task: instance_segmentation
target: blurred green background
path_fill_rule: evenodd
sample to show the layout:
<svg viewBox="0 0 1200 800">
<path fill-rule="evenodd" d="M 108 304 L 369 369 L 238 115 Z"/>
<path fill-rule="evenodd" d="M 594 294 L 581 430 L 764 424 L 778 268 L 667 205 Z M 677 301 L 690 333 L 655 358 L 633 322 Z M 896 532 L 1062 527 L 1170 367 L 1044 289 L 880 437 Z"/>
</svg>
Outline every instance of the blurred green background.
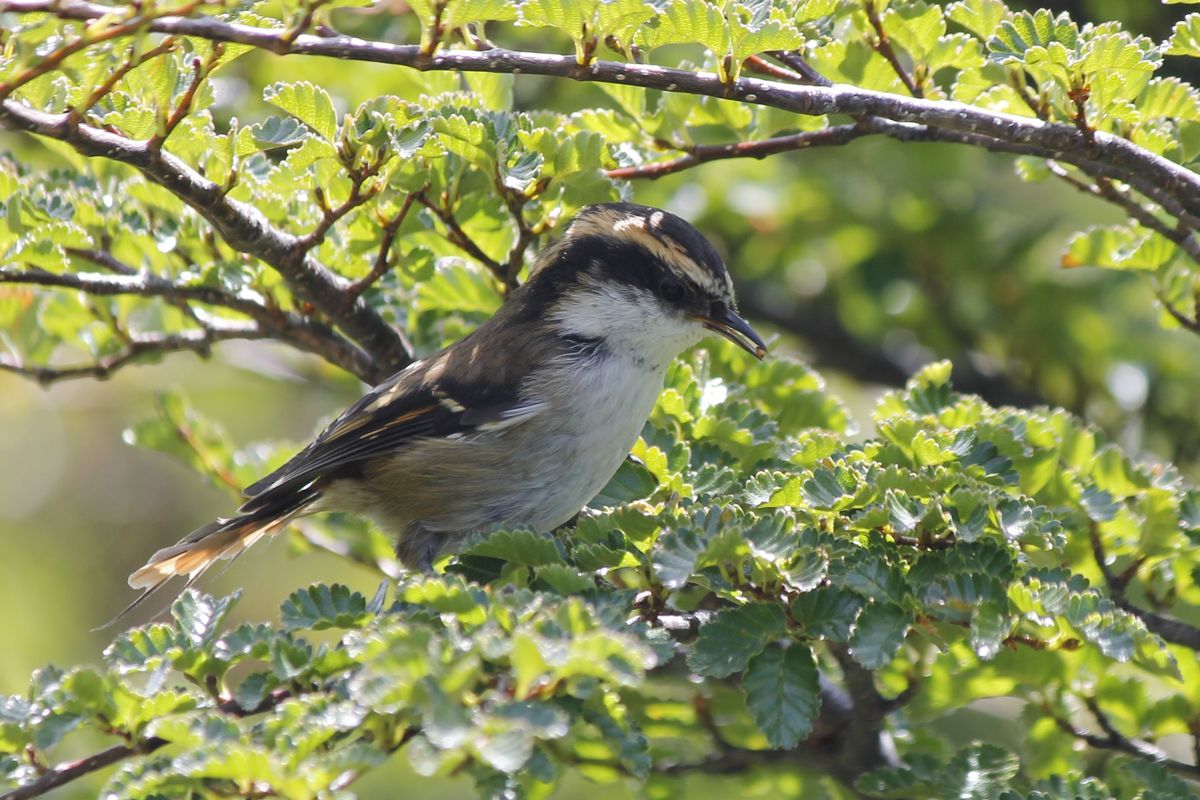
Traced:
<svg viewBox="0 0 1200 800">
<path fill-rule="evenodd" d="M 1121 219 L 1114 210 L 1059 183 L 1023 184 L 1010 158 L 946 145 L 861 141 L 846 148 L 808 151 L 759 161 L 724 161 L 633 187 L 635 200 L 668 208 L 694 221 L 728 258 L 748 317 L 781 337 L 777 348 L 814 362 L 849 405 L 866 435 L 873 398 L 930 359 L 946 357 L 955 362 L 957 385 L 997 403 L 1065 405 L 1147 460 L 1175 461 L 1191 477 L 1200 479 L 1200 429 L 1194 409 L 1200 389 L 1200 336 L 1163 328 L 1149 283 L 1135 274 L 1059 268 L 1059 256 L 1071 232 Z M 152 414 L 156 389 L 177 386 L 204 413 L 223 423 L 239 444 L 281 438 L 301 441 L 361 391 L 356 382 L 278 346 L 226 343 L 208 363 L 188 354 L 121 371 L 111 381 L 62 383 L 47 391 L 9 374 L 0 374 L 0 614 L 6 648 L 0 651 L 0 693 L 21 692 L 31 670 L 48 663 L 96 662 L 111 632 L 94 630 L 132 598 L 124 577 L 150 553 L 233 506 L 232 498 L 165 456 L 124 446 L 122 429 Z M 223 575 L 205 580 L 205 590 L 222 593 L 245 587 L 237 619 L 270 618 L 288 592 L 310 580 L 341 581 L 369 594 L 378 576 L 325 553 L 301 551 L 296 539 L 286 537 L 248 552 Z M 406 74 L 398 69 L 255 54 L 219 79 L 219 107 L 252 122 L 259 88 L 281 77 L 318 81 L 347 106 L 392 89 Z M 1076 2 L 1012 4 L 1069 9 L 1080 20 L 1121 19 L 1133 30 L 1163 39 L 1188 7 L 1140 0 L 1081 0 Z M 517 81 L 519 103 L 570 110 L 609 103 L 596 87 L 530 78 Z M 355 787 L 362 797 L 391 797 L 408 770 L 402 756 Z M 396 41 L 413 40 L 405 22 L 377 15 L 351 15 L 344 26 Z M 0 149 L 47 166 L 53 157 L 30 139 L 0 133 Z M 422 785 L 423 797 L 469 796 L 467 781 Z M 695 796 L 721 794 L 719 778 L 694 782 Z M 576 780 L 560 796 L 581 796 L 590 789 Z M 767 775 L 761 793 L 775 795 L 782 787 Z M 1170 61 L 1166 71 L 1187 78 L 1182 65 Z"/>
</svg>

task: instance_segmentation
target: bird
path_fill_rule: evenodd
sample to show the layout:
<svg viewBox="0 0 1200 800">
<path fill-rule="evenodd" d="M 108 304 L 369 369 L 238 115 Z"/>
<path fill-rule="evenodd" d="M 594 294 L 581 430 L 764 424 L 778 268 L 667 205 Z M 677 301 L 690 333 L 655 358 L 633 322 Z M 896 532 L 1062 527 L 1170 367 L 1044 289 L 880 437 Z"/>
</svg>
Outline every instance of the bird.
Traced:
<svg viewBox="0 0 1200 800">
<path fill-rule="evenodd" d="M 695 227 L 671 212 L 620 201 L 584 207 L 566 226 L 563 234 L 536 257 L 527 278 L 486 323 L 445 349 L 419 360 L 370 389 L 281 467 L 244 489 L 245 501 L 233 515 L 220 517 L 152 555 L 127 581 L 142 593 L 127 612 L 175 576 L 187 575 L 189 587 L 209 566 L 283 530 L 294 518 L 323 510 L 363 514 L 395 538 L 397 559 L 409 570 L 432 572 L 434 561 L 473 534 L 518 527 L 550 532 L 573 518 L 602 489 L 626 459 L 660 395 L 667 367 L 677 356 L 712 332 L 724 336 L 760 360 L 767 354 L 763 340 L 737 312 L 734 287 L 721 255 Z"/>
</svg>

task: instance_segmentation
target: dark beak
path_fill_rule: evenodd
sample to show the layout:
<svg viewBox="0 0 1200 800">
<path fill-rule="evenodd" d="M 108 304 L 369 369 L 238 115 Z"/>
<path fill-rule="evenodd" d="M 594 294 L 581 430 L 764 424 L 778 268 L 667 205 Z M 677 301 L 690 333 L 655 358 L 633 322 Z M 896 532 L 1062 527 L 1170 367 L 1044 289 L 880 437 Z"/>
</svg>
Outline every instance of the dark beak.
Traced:
<svg viewBox="0 0 1200 800">
<path fill-rule="evenodd" d="M 726 308 L 710 316 L 696 316 L 695 318 L 708 329 L 718 333 L 736 344 L 760 360 L 764 358 L 766 351 L 766 346 L 761 338 L 746 321 L 731 309 Z"/>
</svg>

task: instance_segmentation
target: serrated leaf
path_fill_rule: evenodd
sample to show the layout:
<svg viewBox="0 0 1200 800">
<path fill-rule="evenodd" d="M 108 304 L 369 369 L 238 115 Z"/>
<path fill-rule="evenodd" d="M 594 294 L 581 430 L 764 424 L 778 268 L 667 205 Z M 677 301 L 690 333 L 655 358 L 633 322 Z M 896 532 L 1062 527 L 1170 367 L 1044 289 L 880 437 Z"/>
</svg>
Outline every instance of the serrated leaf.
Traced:
<svg viewBox="0 0 1200 800">
<path fill-rule="evenodd" d="M 810 592 L 822 583 L 827 575 L 828 567 L 828 559 L 823 553 L 813 550 L 807 550 L 798 554 L 785 569 L 782 574 L 785 584 L 794 591 L 803 592 Z"/>
<path fill-rule="evenodd" d="M 665 531 L 659 538 L 652 554 L 652 562 L 655 574 L 663 585 L 669 589 L 677 589 L 684 585 L 696 570 L 699 559 L 707 544 L 694 529 L 687 527 Z"/>
<path fill-rule="evenodd" d="M 331 97 L 325 89 L 308 82 L 284 82 L 280 81 L 264 89 L 264 100 L 290 114 L 308 126 L 327 142 L 333 143 L 337 134 L 337 117 Z"/>
<path fill-rule="evenodd" d="M 1061 261 L 1063 267 L 1093 266 L 1121 270 L 1156 270 L 1172 262 L 1180 254 L 1177 245 L 1158 233 L 1134 223 L 1129 225 L 1096 227 L 1074 235 L 1069 242 Z"/>
<path fill-rule="evenodd" d="M 525 529 L 509 531 L 500 531 L 486 535 L 478 542 L 465 549 L 463 554 L 503 559 L 510 563 L 533 566 L 565 563 L 554 537 Z"/>
<path fill-rule="evenodd" d="M 1005 4 L 1000 0 L 963 0 L 949 5 L 946 10 L 947 18 L 968 30 L 977 37 L 986 41 L 993 33 L 1007 12 Z"/>
<path fill-rule="evenodd" d="M 687 659 L 690 668 L 707 677 L 722 678 L 746 669 L 750 659 L 760 652 L 771 642 L 782 636 L 786 630 L 786 618 L 782 609 L 775 604 L 755 603 L 720 611 L 715 618 L 700 629 L 700 633 Z"/>
<path fill-rule="evenodd" d="M 879 669 L 890 663 L 904 640 L 912 620 L 904 610 L 894 603 L 869 603 L 859 615 L 849 641 L 851 655 L 867 669 Z"/>
<path fill-rule="evenodd" d="M 1175 25 L 1171 36 L 1167 42 L 1166 55 L 1178 55 L 1196 57 L 1200 57 L 1200 13 L 1191 13 Z"/>
<path fill-rule="evenodd" d="M 759 729 L 765 734 L 771 747 L 778 749 L 791 749 L 807 737 L 820 710 L 819 676 L 812 652 L 806 645 L 793 642 L 787 647 L 770 647 L 751 659 L 742 679 L 747 708 Z"/>
<path fill-rule="evenodd" d="M 306 138 L 310 135 L 301 122 L 297 118 L 271 116 L 262 122 L 251 126 L 246 130 L 253 138 L 255 142 L 265 149 L 272 147 L 289 146 L 301 143 Z"/>
<path fill-rule="evenodd" d="M 195 648 L 208 644 L 216 635 L 222 622 L 241 597 L 240 589 L 228 597 L 218 598 L 204 594 L 193 589 L 187 589 L 172 603 L 171 614 L 182 633 Z"/>
<path fill-rule="evenodd" d="M 303 629 L 320 630 L 331 628 L 354 628 L 363 625 L 370 617 L 366 610 L 366 600 L 364 596 L 340 584 L 329 585 L 315 584 L 305 589 L 298 590 L 290 595 L 281 607 L 281 622 L 287 630 Z"/>
<path fill-rule="evenodd" d="M 819 588 L 799 595 L 792 603 L 792 616 L 801 623 L 809 635 L 825 638 L 835 641 L 846 641 L 849 637 L 854 624 L 866 601 L 862 597 L 847 589 L 829 586 Z"/>
<path fill-rule="evenodd" d="M 987 601 L 978 605 L 973 612 L 970 623 L 970 640 L 972 648 L 981 660 L 990 660 L 997 655 L 1010 628 L 1010 621 L 999 603 Z"/>
</svg>

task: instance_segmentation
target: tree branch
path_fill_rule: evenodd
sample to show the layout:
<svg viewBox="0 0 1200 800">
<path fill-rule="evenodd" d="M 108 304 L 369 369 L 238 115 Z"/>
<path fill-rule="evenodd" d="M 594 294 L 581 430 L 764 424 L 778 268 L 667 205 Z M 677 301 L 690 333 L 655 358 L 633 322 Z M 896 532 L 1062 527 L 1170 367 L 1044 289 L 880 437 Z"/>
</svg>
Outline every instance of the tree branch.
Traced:
<svg viewBox="0 0 1200 800">
<path fill-rule="evenodd" d="M 450 209 L 437 204 L 427 198 L 424 193 L 417 193 L 417 201 L 437 217 L 446 228 L 446 239 L 486 267 L 503 285 L 508 286 L 506 266 L 487 255 L 470 237 L 462 228 Z"/>
<path fill-rule="evenodd" d="M 1095 698 L 1089 697 L 1083 699 L 1103 731 L 1104 735 L 1095 734 L 1078 728 L 1068 720 L 1052 713 L 1047 712 L 1062 731 L 1082 741 L 1092 748 L 1122 752 L 1160 764 L 1166 768 L 1193 778 L 1200 777 L 1200 765 L 1195 765 L 1169 758 L 1157 747 L 1125 736 L 1118 731 L 1099 707 Z"/>
<path fill-rule="evenodd" d="M 171 742 L 155 736 L 134 744 L 117 745 L 87 757 L 55 766 L 32 782 L 0 795 L 0 800 L 30 800 L 91 773 L 105 768 L 132 756 L 150 754 Z M 270 710 L 293 696 L 291 691 L 282 688 L 269 695 L 258 705 L 250 709 L 244 709 L 233 699 L 226 700 L 217 706 L 218 711 L 237 717 L 251 716 Z"/>
<path fill-rule="evenodd" d="M 875 39 L 871 42 L 872 46 L 889 64 L 913 97 L 924 98 L 924 92 L 922 88 L 907 71 L 891 44 L 890 39 L 883 25 L 873 0 L 864 0 L 864 7 L 868 20 L 876 34 Z"/>
<path fill-rule="evenodd" d="M 711 161 L 738 158 L 752 158 L 759 159 L 779 153 L 819 146 L 839 146 L 875 132 L 858 125 L 850 124 L 758 140 L 716 145 L 696 145 L 689 149 L 686 155 L 676 159 L 608 170 L 606 174 L 611 178 L 620 179 L 658 178 Z"/>
<path fill-rule="evenodd" d="M 1129 601 L 1126 595 L 1127 584 L 1132 576 L 1115 575 L 1108 566 L 1106 552 L 1097 526 L 1094 522 L 1090 524 L 1089 533 L 1093 555 L 1114 603 L 1120 608 L 1142 620 L 1147 629 L 1169 642 L 1200 651 L 1200 628 L 1188 624 L 1140 607 Z"/>
<path fill-rule="evenodd" d="M 67 254 L 104 266 L 117 275 L 83 272 L 58 274 L 38 269 L 24 270 L 0 269 L 0 282 L 72 289 L 98 296 L 132 295 L 162 298 L 169 301 L 196 302 L 228 309 L 250 317 L 257 325 L 256 329 L 245 328 L 247 335 L 233 338 L 274 338 L 321 357 L 331 363 L 362 377 L 375 369 L 368 355 L 328 327 L 291 312 L 265 306 L 248 293 L 235 294 L 212 286 L 186 286 L 147 272 L 140 273 L 103 251 L 72 249 Z"/>
<path fill-rule="evenodd" d="M 233 249 L 256 256 L 280 273 L 296 295 L 321 311 L 367 352 L 370 360 L 357 360 L 355 375 L 372 384 L 411 363 L 411 349 L 402 333 L 393 328 L 361 299 L 346 293 L 349 282 L 326 269 L 308 254 L 304 239 L 281 231 L 271 225 L 257 209 L 227 197 L 220 187 L 168 152 L 149 148 L 149 143 L 137 141 L 86 125 L 72 124 L 68 114 L 46 114 L 11 100 L 0 101 L 0 120 L 10 127 L 65 142 L 84 155 L 105 157 L 134 167 L 150 180 L 166 188 L 203 216 Z"/>
<path fill-rule="evenodd" d="M 269 337 L 256 326 L 234 323 L 224 323 L 221 328 L 208 326 L 175 334 L 148 334 L 126 335 L 124 347 L 116 353 L 101 357 L 91 364 L 62 367 L 28 365 L 0 353 L 0 371 L 6 371 L 30 378 L 45 386 L 58 381 L 85 377 L 103 380 L 122 367 L 149 356 L 189 350 L 207 358 L 215 342 L 237 339 L 261 339 Z"/>
<path fill-rule="evenodd" d="M 396 236 L 400 227 L 407 216 L 416 198 L 416 194 L 409 194 L 405 198 L 399 211 L 390 219 L 383 224 L 381 244 L 371 270 L 367 275 L 351 284 L 347 289 L 347 293 L 355 299 L 382 278 L 390 267 L 389 255 Z"/>
<path fill-rule="evenodd" d="M 962 134 L 957 142 L 981 146 L 993 141 L 1005 144 L 1009 150 L 1069 162 L 1140 188 L 1139 183 L 1157 187 L 1189 213 L 1200 215 L 1200 175 L 1115 135 L 1097 132 L 1091 138 L 1072 125 L 1051 123 L 954 102 L 911 98 L 844 85 L 795 85 L 746 77 L 725 84 L 714 74 L 639 64 L 598 60 L 580 65 L 572 55 L 545 54 L 496 48 L 482 51 L 446 50 L 432 55 L 421 51 L 420 45 L 400 45 L 345 36 L 290 35 L 286 29 L 255 28 L 210 17 L 169 17 L 149 21 L 145 27 L 151 31 L 246 44 L 280 54 L 305 54 L 404 66 L 422 70 L 451 70 L 515 74 L 526 73 L 584 81 L 609 82 L 689 94 L 704 95 L 775 107 L 806 115 L 836 114 L 877 116 L 894 121 L 942 128 Z M 64 18 L 89 20 L 113 12 L 113 8 L 76 0 L 0 0 L 0 10 L 16 12 L 50 12 Z M 14 110 L 5 103 L 5 116 L 11 117 Z M 53 136 L 53 132 L 34 131 Z"/>
</svg>

